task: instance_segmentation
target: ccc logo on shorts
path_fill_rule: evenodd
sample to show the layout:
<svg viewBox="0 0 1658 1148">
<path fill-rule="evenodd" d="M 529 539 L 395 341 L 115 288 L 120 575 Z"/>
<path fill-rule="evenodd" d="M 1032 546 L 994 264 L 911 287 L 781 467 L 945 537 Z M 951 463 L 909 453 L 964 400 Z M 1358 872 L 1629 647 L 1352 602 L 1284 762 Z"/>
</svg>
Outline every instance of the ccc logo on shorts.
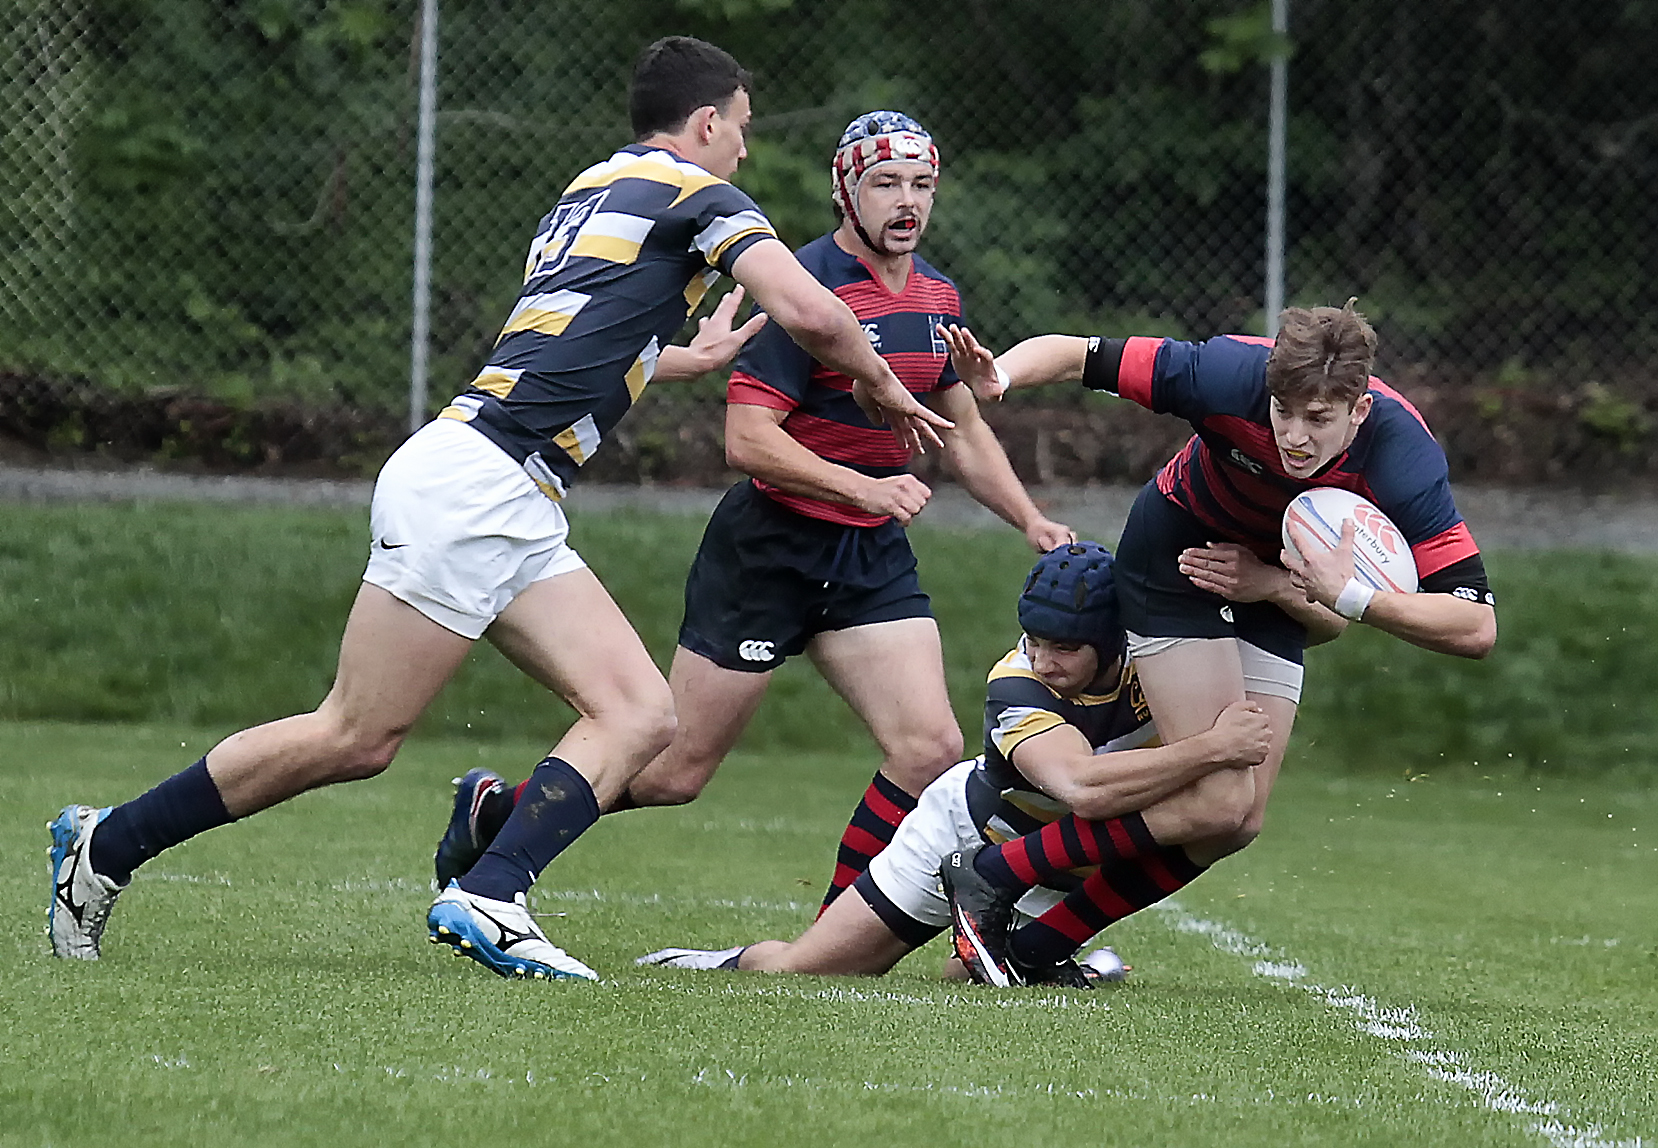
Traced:
<svg viewBox="0 0 1658 1148">
<path fill-rule="evenodd" d="M 774 641 L 746 640 L 738 645 L 738 655 L 745 660 L 754 661 L 767 661 L 773 658 Z"/>
</svg>

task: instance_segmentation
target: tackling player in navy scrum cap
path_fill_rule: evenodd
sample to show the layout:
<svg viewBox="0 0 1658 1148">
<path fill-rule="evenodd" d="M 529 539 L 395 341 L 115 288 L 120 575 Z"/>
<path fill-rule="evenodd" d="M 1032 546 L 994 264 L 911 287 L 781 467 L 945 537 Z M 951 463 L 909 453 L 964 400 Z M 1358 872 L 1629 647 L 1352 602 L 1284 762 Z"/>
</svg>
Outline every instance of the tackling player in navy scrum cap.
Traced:
<svg viewBox="0 0 1658 1148">
<path fill-rule="evenodd" d="M 777 327 L 767 327 L 745 348 L 730 379 L 726 423 L 727 460 L 750 476 L 727 492 L 708 525 L 686 583 L 684 619 L 669 679 L 681 713 L 679 729 L 669 749 L 633 780 L 617 807 L 687 803 L 706 785 L 759 706 L 773 670 L 803 651 L 869 727 L 883 758 L 844 831 L 824 904 L 832 902 L 886 844 L 925 786 L 959 759 L 963 742 L 947 697 L 939 636 L 904 528 L 930 497 L 929 487 L 908 472 L 909 451 L 861 413 L 847 375 Z M 927 227 L 939 173 L 937 149 L 922 125 L 895 111 L 861 114 L 848 126 L 833 157 L 831 189 L 839 226 L 796 253 L 811 274 L 852 308 L 872 345 L 909 389 L 956 424 L 945 443 L 945 458 L 973 496 L 1019 530 L 1038 553 L 1074 537 L 1069 528 L 1047 519 L 1031 500 L 950 364 L 940 324 L 959 322 L 963 307 L 955 285 L 915 253 Z M 510 804 L 510 795 L 496 774 L 478 769 L 460 780 L 454 816 L 436 857 L 439 880 L 467 866 Z"/>
<path fill-rule="evenodd" d="M 335 684 L 317 710 L 234 734 L 187 769 L 119 808 L 69 805 L 52 825 L 52 887 L 48 929 L 56 955 L 96 960 L 109 910 L 137 867 L 174 844 L 322 785 L 368 777 L 386 769 L 411 726 L 482 635 L 574 707 L 579 719 L 533 771 L 526 794 L 487 852 L 444 890 L 428 914 L 429 935 L 502 975 L 594 979 L 592 970 L 551 943 L 525 908 L 524 894 L 543 868 L 580 835 L 670 741 L 675 725 L 672 693 L 624 616 L 569 544 L 560 501 L 610 429 L 652 379 L 692 377 L 726 362 L 759 323 L 731 332 L 736 299 L 726 301 L 689 349 L 666 346 L 719 273 L 733 275 L 793 338 L 852 379 L 857 396 L 912 445 L 950 423 L 920 405 L 871 346 L 849 308 L 800 266 L 751 199 L 727 182 L 746 154 L 750 77 L 727 53 L 698 39 L 672 36 L 646 47 L 635 64 L 628 104 L 636 141 L 575 178 L 538 228 L 527 259 L 523 292 L 488 363 L 469 389 L 387 460 L 374 489 L 370 559 L 343 635 Z"/>
<path fill-rule="evenodd" d="M 1308 634 L 1327 636 L 1358 620 L 1432 651 L 1482 659 L 1497 640 L 1494 602 L 1477 547 L 1452 499 L 1444 454 L 1416 409 L 1370 373 L 1377 336 L 1350 301 L 1345 307 L 1291 308 L 1282 313 L 1276 339 L 1222 335 L 1199 345 L 1167 338 L 1089 339 L 1058 335 L 1037 336 L 994 358 L 964 328 L 947 331 L 957 369 L 986 398 L 1005 389 L 1074 380 L 1188 420 L 1195 436 L 1142 491 L 1126 523 L 1118 551 L 1121 597 L 1131 652 L 1160 730 L 1171 743 L 1208 729 L 1226 706 L 1245 696 L 1263 706 L 1273 723 L 1273 748 L 1261 765 L 1212 790 L 1211 818 L 1233 825 L 1192 854 L 1202 864 L 1247 846 L 1260 831 L 1298 706 Z M 1367 497 L 1394 521 L 1410 545 L 1420 574 L 1419 593 L 1371 592 L 1354 578 L 1351 522 L 1336 550 L 1301 557 L 1283 550 L 1278 530 L 1284 508 L 1296 494 L 1313 486 L 1337 486 Z M 1022 877 L 981 861 L 1004 886 L 1016 889 Z M 1056 841 L 1055 860 L 1084 855 Z"/>
<path fill-rule="evenodd" d="M 1123 643 L 1109 552 L 1095 542 L 1064 544 L 1044 556 L 1031 571 L 1018 602 L 1022 640 L 988 675 L 982 758 L 958 764 L 929 786 L 890 844 L 796 942 L 769 941 L 725 950 L 664 949 L 640 959 L 640 963 L 692 969 L 732 969 L 823 974 L 880 974 L 949 925 L 952 911 L 940 883 L 942 873 L 971 873 L 971 856 L 981 847 L 1000 842 L 1032 842 L 1074 814 L 1110 820 L 1123 845 L 1102 850 L 1074 871 L 1051 872 L 1018 903 L 1019 936 L 1073 935 L 1075 920 L 1094 919 L 1101 901 L 1119 918 L 1128 899 L 1139 909 L 1165 896 L 1198 871 L 1182 847 L 1215 831 L 1202 815 L 1211 778 L 1255 765 L 1268 750 L 1268 722 L 1258 706 L 1243 701 L 1227 709 L 1210 731 L 1174 746 L 1161 746 Z M 1053 960 L 1016 966 L 1018 983 L 1090 987 L 1086 971 L 1069 957 L 1085 935 Z M 968 968 L 1004 967 L 966 950 Z M 999 926 L 1003 934 L 1016 918 L 1010 905 Z M 990 923 L 978 921 L 980 932 L 991 936 Z"/>
</svg>

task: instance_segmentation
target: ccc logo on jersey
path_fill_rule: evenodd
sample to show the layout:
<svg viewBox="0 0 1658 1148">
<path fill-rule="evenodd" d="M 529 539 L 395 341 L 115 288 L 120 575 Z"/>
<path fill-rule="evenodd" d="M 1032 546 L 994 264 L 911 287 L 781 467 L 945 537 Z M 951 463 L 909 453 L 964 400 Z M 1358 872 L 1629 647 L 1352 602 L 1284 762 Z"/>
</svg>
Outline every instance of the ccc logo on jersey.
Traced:
<svg viewBox="0 0 1658 1148">
<path fill-rule="evenodd" d="M 1235 447 L 1229 453 L 1229 460 L 1235 465 L 1253 475 L 1259 476 L 1266 470 L 1262 464 L 1246 455 L 1239 449 Z"/>
</svg>

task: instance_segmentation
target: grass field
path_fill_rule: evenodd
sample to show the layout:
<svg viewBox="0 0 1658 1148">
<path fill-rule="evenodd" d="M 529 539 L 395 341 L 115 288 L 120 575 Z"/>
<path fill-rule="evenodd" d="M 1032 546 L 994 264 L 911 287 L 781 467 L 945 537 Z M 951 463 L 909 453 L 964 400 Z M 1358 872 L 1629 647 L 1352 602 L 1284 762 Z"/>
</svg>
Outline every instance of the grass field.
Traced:
<svg viewBox="0 0 1658 1148">
<path fill-rule="evenodd" d="M 1658 1131 L 1658 818 L 1645 694 L 1652 674 L 1652 562 L 1600 556 L 1496 556 L 1505 637 L 1491 663 L 1467 667 L 1355 635 L 1320 653 L 1299 739 L 1261 842 L 1188 888 L 1175 906 L 1122 923 L 1110 937 L 1136 970 L 1127 985 L 1087 994 L 940 986 L 937 942 L 882 980 L 796 979 L 635 969 L 631 958 L 663 944 L 721 945 L 797 932 L 812 915 L 839 832 L 874 760 L 808 673 L 786 675 L 755 736 L 695 805 L 607 818 L 548 873 L 534 901 L 551 935 L 606 976 L 602 985 L 509 984 L 424 943 L 430 851 L 448 806 L 448 778 L 479 762 L 517 775 L 543 751 L 557 714 L 482 656 L 385 777 L 308 796 L 172 851 L 141 872 L 113 918 L 100 964 L 53 962 L 44 953 L 45 821 L 64 801 L 119 801 L 189 762 L 236 723 L 315 703 L 360 560 L 361 520 L 319 512 L 0 507 L 0 705 L 0 892 L 15 924 L 4 943 L 11 984 L 0 997 L 0 1145 L 423 1144 L 466 1142 L 700 1144 L 1547 1145 L 1651 1144 Z M 1005 599 L 1026 561 L 1013 539 L 919 532 L 918 548 L 943 621 L 958 709 L 972 722 L 977 676 L 1010 639 Z M 672 643 L 677 584 L 698 524 L 639 516 L 578 525 L 578 541 L 660 653 Z"/>
</svg>

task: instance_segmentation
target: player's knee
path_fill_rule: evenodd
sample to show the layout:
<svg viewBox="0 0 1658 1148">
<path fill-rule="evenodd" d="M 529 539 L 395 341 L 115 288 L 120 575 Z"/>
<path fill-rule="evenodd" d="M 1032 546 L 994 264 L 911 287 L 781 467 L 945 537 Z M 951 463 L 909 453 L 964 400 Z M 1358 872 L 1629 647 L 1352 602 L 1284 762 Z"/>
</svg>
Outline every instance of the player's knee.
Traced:
<svg viewBox="0 0 1658 1148">
<path fill-rule="evenodd" d="M 338 727 L 333 732 L 332 751 L 329 755 L 332 771 L 329 781 L 347 781 L 371 778 L 383 772 L 395 758 L 408 732 L 407 727 L 397 729 Z"/>
<path fill-rule="evenodd" d="M 964 743 L 960 730 L 952 723 L 932 731 L 917 731 L 907 736 L 891 750 L 881 771 L 915 795 L 960 760 Z"/>
<path fill-rule="evenodd" d="M 644 806 L 664 806 L 688 804 L 697 798 L 705 787 L 709 775 L 699 771 L 672 775 L 657 775 L 648 770 L 635 778 L 629 785 L 629 794 L 637 804 Z"/>
<path fill-rule="evenodd" d="M 648 759 L 662 752 L 672 741 L 677 728 L 673 696 L 665 681 L 659 680 L 646 683 L 629 683 L 618 688 L 607 697 L 600 699 L 585 715 L 602 724 L 614 728 L 619 735 L 635 743 L 638 751 Z"/>
</svg>

